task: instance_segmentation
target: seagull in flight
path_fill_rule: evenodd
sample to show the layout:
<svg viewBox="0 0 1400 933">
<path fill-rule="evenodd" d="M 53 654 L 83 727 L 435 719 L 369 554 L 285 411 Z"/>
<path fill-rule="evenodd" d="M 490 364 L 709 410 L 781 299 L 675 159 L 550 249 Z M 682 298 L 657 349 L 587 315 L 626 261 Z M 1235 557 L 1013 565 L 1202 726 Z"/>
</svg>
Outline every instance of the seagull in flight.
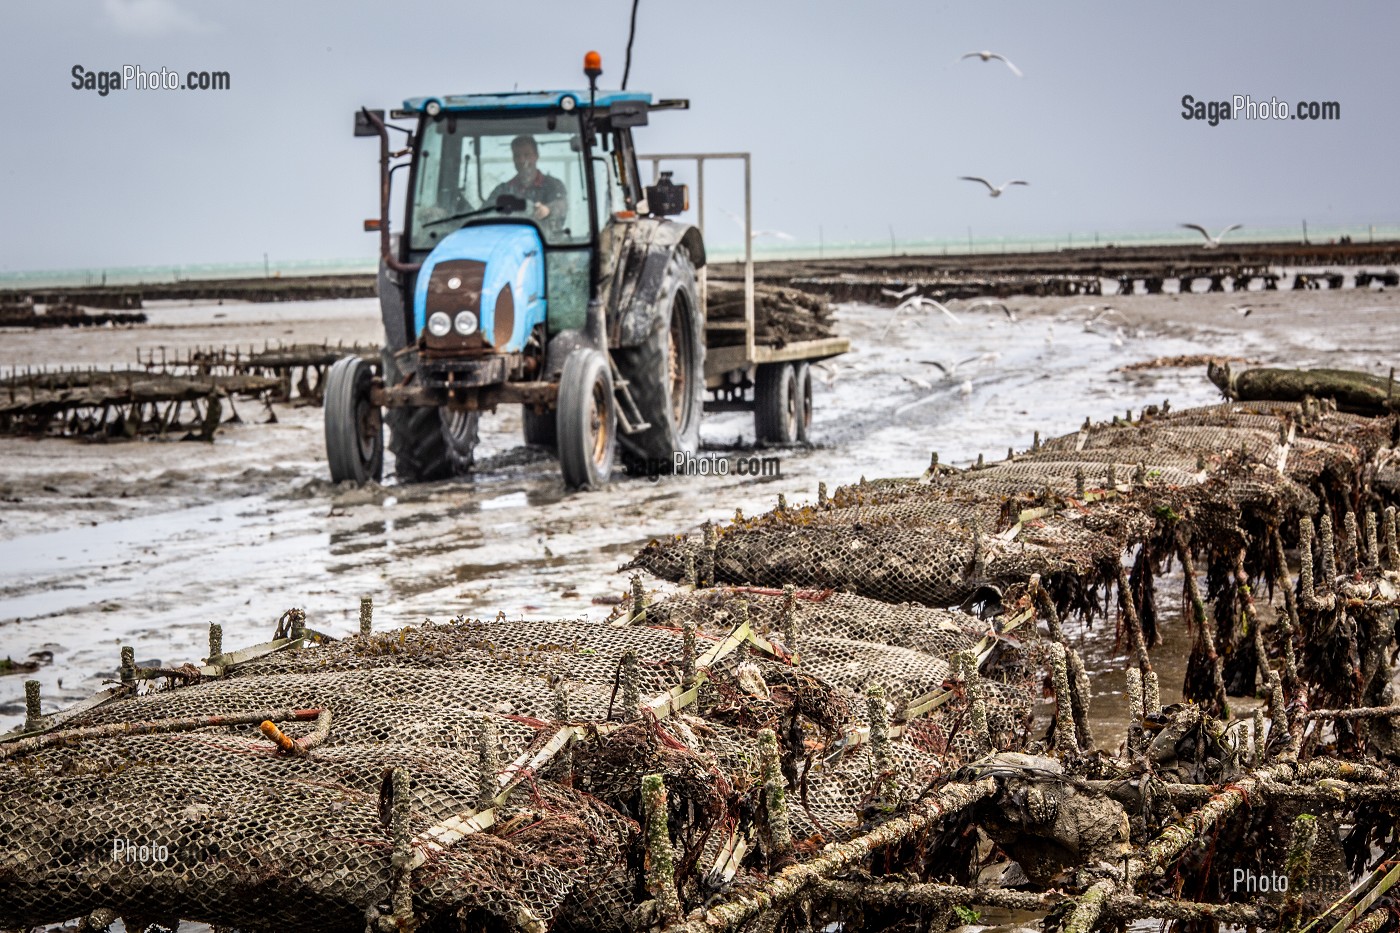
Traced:
<svg viewBox="0 0 1400 933">
<path fill-rule="evenodd" d="M 898 299 L 904 299 L 915 293 L 918 289 L 918 285 L 909 285 L 904 289 L 897 291 L 885 288 L 881 288 L 881 293 L 887 296 Z"/>
<path fill-rule="evenodd" d="M 750 233 L 750 239 L 755 240 L 761 237 L 770 236 L 779 240 L 790 241 L 796 239 L 792 234 L 779 230 L 755 230 Z M 728 210 L 722 209 L 722 211 L 734 221 L 741 231 L 744 229 L 744 219 L 737 214 Z"/>
<path fill-rule="evenodd" d="M 916 311 L 932 308 L 944 313 L 954 324 L 962 324 L 961 320 L 942 304 L 928 297 L 914 294 L 897 305 L 880 334 L 880 339 L 884 339 L 888 332 L 900 315 L 906 311 Z"/>
<path fill-rule="evenodd" d="M 1206 248 L 1214 248 L 1219 247 L 1224 236 L 1234 230 L 1242 228 L 1242 224 L 1233 224 L 1223 229 L 1219 235 L 1212 237 L 1210 233 L 1202 226 L 1195 224 L 1181 224 L 1181 227 L 1195 230 L 1201 233 L 1206 240 Z"/>
<path fill-rule="evenodd" d="M 984 178 L 975 176 L 961 176 L 959 180 L 966 180 L 975 182 L 979 182 L 987 187 L 990 197 L 995 198 L 1000 196 L 1009 186 L 1016 185 L 1028 186 L 1029 182 L 1022 180 L 1015 180 L 1007 181 L 999 187 L 993 185 Z"/>
<path fill-rule="evenodd" d="M 984 62 L 992 60 L 997 60 L 1003 62 L 1018 78 L 1024 75 L 1011 61 L 1000 54 L 986 50 L 976 51 L 965 53 L 959 60 L 959 61 L 974 57 L 979 58 Z"/>
<path fill-rule="evenodd" d="M 1019 320 L 1015 312 L 1003 302 L 994 299 L 984 298 L 969 303 L 965 308 L 969 310 L 976 307 L 999 307 L 1013 324 Z"/>
</svg>

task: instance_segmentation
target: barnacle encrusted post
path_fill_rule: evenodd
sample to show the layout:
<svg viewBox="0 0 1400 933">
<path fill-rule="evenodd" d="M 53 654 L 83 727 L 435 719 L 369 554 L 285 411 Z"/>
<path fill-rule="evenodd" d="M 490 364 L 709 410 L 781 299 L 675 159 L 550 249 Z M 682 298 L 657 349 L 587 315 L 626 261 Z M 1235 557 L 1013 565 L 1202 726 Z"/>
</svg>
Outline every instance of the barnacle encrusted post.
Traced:
<svg viewBox="0 0 1400 933">
<path fill-rule="evenodd" d="M 796 587 L 791 584 L 785 584 L 783 588 L 783 600 L 781 608 L 780 629 L 785 647 L 790 654 L 796 654 L 798 650 L 798 641 L 799 633 L 795 614 L 796 596 Z"/>
<path fill-rule="evenodd" d="M 290 633 L 289 637 L 296 642 L 300 642 L 306 638 L 305 617 L 305 611 L 299 608 L 293 608 L 288 611 L 289 625 Z"/>
<path fill-rule="evenodd" d="M 1322 550 L 1322 567 L 1323 583 L 1330 592 L 1334 586 L 1338 573 L 1336 557 L 1335 538 L 1330 513 L 1324 508 L 1323 514 L 1320 521 L 1319 532 Z"/>
<path fill-rule="evenodd" d="M 1049 646 L 1051 663 L 1056 712 L 1055 743 L 1056 749 L 1063 754 L 1077 755 L 1080 751 L 1074 722 L 1065 646 L 1056 643 Z"/>
<path fill-rule="evenodd" d="M 778 746 L 776 736 L 772 729 L 763 729 L 758 734 L 760 773 L 767 815 L 770 840 L 773 848 L 772 861 L 782 861 L 791 856 L 793 843 L 786 801 L 786 784 L 781 771 Z"/>
<path fill-rule="evenodd" d="M 640 704 L 640 674 L 637 656 L 634 650 L 628 649 L 622 656 L 621 662 L 622 668 L 623 717 L 624 721 L 630 721 L 639 717 L 638 708 Z"/>
<path fill-rule="evenodd" d="M 642 801 L 645 829 L 646 862 L 645 875 L 646 888 L 655 900 L 661 919 L 668 924 L 680 918 L 681 910 L 674 874 L 674 859 L 667 818 L 667 795 L 662 774 L 648 774 L 642 778 Z"/>
<path fill-rule="evenodd" d="M 1141 748 L 1144 731 L 1143 726 L 1144 707 L 1141 671 L 1137 667 L 1131 666 L 1126 669 L 1126 690 L 1129 706 L 1128 751 L 1136 751 Z"/>
<path fill-rule="evenodd" d="M 1400 544 L 1397 540 L 1397 531 L 1396 510 L 1394 506 L 1388 506 L 1385 511 L 1385 529 L 1386 547 L 1390 568 L 1393 572 L 1400 572 Z"/>
<path fill-rule="evenodd" d="M 208 654 L 207 661 L 212 664 L 219 657 L 223 654 L 222 641 L 222 627 L 219 623 L 211 622 L 209 626 L 208 637 Z"/>
<path fill-rule="evenodd" d="M 631 592 L 631 613 L 628 621 L 637 622 L 646 609 L 646 601 L 645 592 L 640 575 L 634 573 L 630 578 Z"/>
<path fill-rule="evenodd" d="M 1299 562 L 1300 566 L 1299 589 L 1302 605 L 1306 608 L 1311 608 L 1316 598 L 1314 576 L 1314 561 L 1313 546 L 1315 531 L 1311 517 L 1304 517 L 1299 526 Z"/>
<path fill-rule="evenodd" d="M 1345 572 L 1350 572 L 1360 567 L 1360 550 L 1358 546 L 1359 535 L 1357 522 L 1354 511 L 1347 511 L 1344 516 L 1343 523 Z"/>
<path fill-rule="evenodd" d="M 391 779 L 392 795 L 390 815 L 390 829 L 393 842 L 393 851 L 391 859 L 391 905 L 393 920 L 399 930 L 412 932 L 416 927 L 416 920 L 414 916 L 411 883 L 413 850 L 410 824 L 412 805 L 410 772 L 405 768 L 394 768 Z"/>
<path fill-rule="evenodd" d="M 1148 716 L 1155 716 L 1160 715 L 1162 708 L 1158 676 L 1155 671 L 1148 671 L 1144 679 L 1143 689 L 1144 697 L 1144 713 Z"/>
<path fill-rule="evenodd" d="M 1268 704 L 1271 723 L 1270 728 L 1271 736 L 1284 737 L 1288 735 L 1288 722 L 1281 680 L 1277 672 L 1271 672 L 1269 676 L 1269 693 Z"/>
<path fill-rule="evenodd" d="M 697 653 L 697 634 L 696 625 L 693 620 L 687 619 L 682 623 L 682 666 L 683 680 L 682 685 L 685 690 L 689 690 L 697 684 L 697 671 L 696 667 Z"/>
<path fill-rule="evenodd" d="M 707 520 L 703 526 L 703 543 L 702 560 L 699 572 L 697 586 L 702 587 L 713 586 L 715 581 L 715 557 L 717 546 L 717 533 L 713 523 Z"/>
<path fill-rule="evenodd" d="M 26 717 L 24 728 L 24 732 L 32 732 L 40 730 L 43 725 L 41 713 L 41 681 L 31 679 L 25 681 Z"/>
<path fill-rule="evenodd" d="M 877 805 L 884 807 L 893 807 L 898 799 L 898 779 L 895 769 L 889 734 L 888 712 L 885 701 L 885 691 L 881 685 L 873 684 L 868 688 L 866 702 L 871 748 L 871 758 L 878 777 L 877 792 Z"/>
<path fill-rule="evenodd" d="M 359 622 L 359 630 L 361 636 L 369 636 L 372 632 L 373 608 L 373 598 L 370 596 L 362 596 L 360 601 Z"/>
<path fill-rule="evenodd" d="M 134 658 L 134 648 L 130 646 L 122 646 L 120 652 L 120 679 L 124 685 L 134 685 L 136 669 Z"/>
<path fill-rule="evenodd" d="M 1254 768 L 1261 767 L 1267 757 L 1265 746 L 1266 739 L 1265 734 L 1265 715 L 1262 707 L 1258 707 L 1254 710 L 1251 722 L 1251 732 L 1253 743 L 1253 749 L 1252 764 Z"/>
</svg>

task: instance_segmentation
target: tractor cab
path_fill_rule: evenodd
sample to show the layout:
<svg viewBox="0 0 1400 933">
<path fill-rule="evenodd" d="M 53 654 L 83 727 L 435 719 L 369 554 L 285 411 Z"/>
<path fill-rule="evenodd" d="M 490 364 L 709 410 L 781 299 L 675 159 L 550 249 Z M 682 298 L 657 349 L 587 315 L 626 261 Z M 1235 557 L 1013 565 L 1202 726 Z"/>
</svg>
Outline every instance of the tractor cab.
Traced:
<svg viewBox="0 0 1400 933">
<path fill-rule="evenodd" d="M 603 92 L 591 100 L 587 90 L 470 95 L 410 99 L 396 115 L 417 117 L 402 252 L 409 263 L 421 264 L 411 326 L 427 350 L 459 344 L 473 333 L 471 316 L 431 321 L 433 299 L 454 279 L 476 282 L 474 267 L 499 252 L 496 272 L 481 283 L 478 321 L 484 342 L 497 350 L 523 351 L 533 335 L 539 343 L 566 330 L 583 327 L 592 290 L 595 253 L 613 239 L 608 228 L 617 215 L 634 214 L 644 194 L 639 185 L 629 127 L 644 123 L 652 101 L 649 93 Z M 514 306 L 498 316 L 495 302 L 510 275 L 517 279 Z M 443 283 L 436 282 L 435 271 L 445 262 Z"/>
</svg>

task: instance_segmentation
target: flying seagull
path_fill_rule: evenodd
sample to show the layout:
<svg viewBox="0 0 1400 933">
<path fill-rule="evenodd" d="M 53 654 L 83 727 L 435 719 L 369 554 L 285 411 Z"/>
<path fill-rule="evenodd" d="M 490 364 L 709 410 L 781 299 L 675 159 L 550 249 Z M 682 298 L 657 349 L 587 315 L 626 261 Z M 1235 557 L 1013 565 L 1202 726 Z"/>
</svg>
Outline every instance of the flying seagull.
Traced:
<svg viewBox="0 0 1400 933">
<path fill-rule="evenodd" d="M 1018 77 L 1023 77 L 1023 73 L 1008 59 L 1002 55 L 986 50 L 978 51 L 969 52 L 960 57 L 959 61 L 975 57 L 980 59 L 984 62 L 992 60 L 997 60 L 1002 62 Z"/>
<path fill-rule="evenodd" d="M 1018 317 L 1015 312 L 1004 303 L 995 299 L 983 298 L 972 302 L 965 307 L 969 309 L 983 306 L 988 307 L 997 307 L 1001 309 L 1010 321 L 1014 323 L 1018 321 Z"/>
<path fill-rule="evenodd" d="M 789 233 L 779 230 L 755 230 L 750 232 L 750 239 L 753 240 L 761 237 L 770 236 L 780 240 L 793 240 L 796 238 Z M 731 218 L 742 231 L 744 228 L 744 221 L 742 217 L 731 211 L 723 209 L 721 211 Z"/>
<path fill-rule="evenodd" d="M 1224 236 L 1233 230 L 1241 228 L 1242 224 L 1233 224 L 1223 229 L 1219 235 L 1212 237 L 1208 231 L 1202 226 L 1195 224 L 1181 224 L 1182 228 L 1192 229 L 1200 232 L 1206 240 L 1206 248 L 1214 248 L 1220 246 Z"/>
<path fill-rule="evenodd" d="M 959 180 L 965 180 L 979 182 L 986 186 L 989 192 L 990 197 L 996 198 L 1000 196 L 1009 186 L 1016 185 L 1028 186 L 1028 182 L 1021 180 L 1014 180 L 1008 181 L 999 187 L 994 186 L 984 178 L 973 176 L 961 176 Z"/>
<path fill-rule="evenodd" d="M 907 311 L 918 311 L 930 308 L 940 311 L 956 324 L 963 323 L 951 311 L 942 304 L 933 299 L 918 295 L 914 295 L 906 299 L 896 306 L 880 334 L 880 339 L 884 339 L 888 332 L 900 315 Z"/>
</svg>

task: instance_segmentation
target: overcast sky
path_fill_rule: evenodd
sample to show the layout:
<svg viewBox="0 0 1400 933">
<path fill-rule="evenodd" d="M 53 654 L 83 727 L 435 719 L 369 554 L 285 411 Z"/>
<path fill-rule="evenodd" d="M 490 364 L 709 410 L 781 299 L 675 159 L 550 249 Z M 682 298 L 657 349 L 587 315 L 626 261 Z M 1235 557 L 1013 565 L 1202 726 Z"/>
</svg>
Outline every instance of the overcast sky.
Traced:
<svg viewBox="0 0 1400 933">
<path fill-rule="evenodd" d="M 824 0 L 641 0 L 630 88 L 693 101 L 690 113 L 659 113 L 638 136 L 642 150 L 747 150 L 753 152 L 755 226 L 828 242 L 966 236 L 1042 236 L 1170 229 L 1182 222 L 1251 226 L 1399 224 L 1400 6 L 1391 0 L 1323 2 L 839 2 Z M 375 244 L 360 222 L 376 212 L 376 144 L 351 136 L 352 113 L 359 105 L 393 107 L 409 96 L 582 86 L 581 57 L 590 47 L 603 53 L 605 87 L 621 82 L 631 0 L 188 2 L 184 0 L 6 0 L 0 7 L 0 214 L 0 271 L 184 263 L 341 258 L 373 255 Z M 1181 97 L 1338 101 L 1340 121 L 1198 122 L 1182 119 Z M 71 88 L 73 67 L 117 71 L 125 66 L 230 72 L 231 90 L 95 92 Z M 1030 181 L 994 200 L 959 175 Z M 738 240 L 717 199 L 707 220 L 712 241 Z M 1026 74 L 1020 79 L 999 62 L 956 61 L 964 51 L 1002 52 Z M 742 209 L 718 167 L 706 176 L 710 194 Z"/>
</svg>

